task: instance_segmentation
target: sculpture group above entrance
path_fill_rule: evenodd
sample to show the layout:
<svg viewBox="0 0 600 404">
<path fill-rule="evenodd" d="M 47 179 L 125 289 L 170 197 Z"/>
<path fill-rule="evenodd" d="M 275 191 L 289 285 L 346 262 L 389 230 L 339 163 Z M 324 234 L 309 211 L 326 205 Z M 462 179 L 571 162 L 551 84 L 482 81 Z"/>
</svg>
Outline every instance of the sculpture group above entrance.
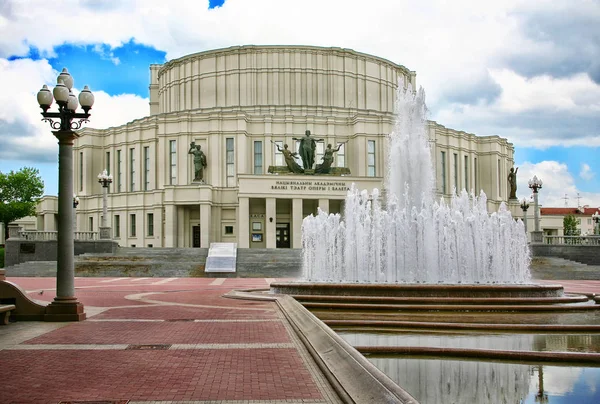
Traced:
<svg viewBox="0 0 600 404">
<path fill-rule="evenodd" d="M 331 143 L 327 145 L 322 158 L 322 163 L 315 165 L 315 160 L 317 143 L 326 141 L 323 139 L 316 139 L 312 137 L 310 130 L 306 130 L 304 135 L 300 138 L 293 137 L 292 139 L 298 141 L 298 152 L 294 152 L 290 151 L 287 144 L 283 144 L 283 148 L 271 140 L 280 153 L 282 153 L 286 164 L 285 166 L 269 166 L 268 172 L 274 174 L 299 174 L 312 175 L 317 174 L 340 175 L 350 175 L 350 170 L 345 167 L 332 167 L 334 159 L 333 153 L 340 151 L 341 146 L 348 142 L 340 143 L 333 149 Z M 299 157 L 302 162 L 302 168 L 296 161 Z"/>
</svg>

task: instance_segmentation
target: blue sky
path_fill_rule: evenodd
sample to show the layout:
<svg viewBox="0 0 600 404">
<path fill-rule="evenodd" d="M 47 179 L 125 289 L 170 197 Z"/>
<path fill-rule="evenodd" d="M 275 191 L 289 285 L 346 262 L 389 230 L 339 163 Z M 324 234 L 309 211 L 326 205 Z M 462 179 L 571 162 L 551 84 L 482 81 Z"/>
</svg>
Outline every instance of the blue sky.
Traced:
<svg viewBox="0 0 600 404">
<path fill-rule="evenodd" d="M 162 63 L 187 54 L 222 47 L 249 44 L 301 44 L 344 47 L 383 57 L 417 72 L 417 83 L 426 89 L 430 118 L 445 126 L 483 136 L 494 135 L 505 137 L 515 145 L 515 164 L 519 166 L 518 197 L 530 195 L 525 182 L 535 174 L 545 181 L 540 197 L 543 206 L 564 206 L 566 193 L 568 206 L 576 206 L 578 193 L 582 204 L 600 206 L 600 70 L 600 3 L 587 0 L 542 0 L 535 2 L 519 0 L 492 3 L 472 0 L 440 1 L 374 0 L 368 4 L 351 0 L 307 1 L 290 3 L 274 0 L 132 1 L 69 0 L 69 21 L 59 25 L 50 22 L 64 19 L 64 4 L 31 0 L 27 2 L 11 0 L 0 3 L 0 84 L 6 90 L 0 93 L 0 172 L 27 166 L 39 167 L 49 195 L 57 192 L 57 145 L 46 124 L 41 123 L 35 95 L 43 83 L 53 87 L 57 73 L 66 66 L 74 77 L 76 91 L 88 84 L 97 97 L 89 126 L 100 128 L 119 125 L 148 114 L 149 63 Z"/>
</svg>

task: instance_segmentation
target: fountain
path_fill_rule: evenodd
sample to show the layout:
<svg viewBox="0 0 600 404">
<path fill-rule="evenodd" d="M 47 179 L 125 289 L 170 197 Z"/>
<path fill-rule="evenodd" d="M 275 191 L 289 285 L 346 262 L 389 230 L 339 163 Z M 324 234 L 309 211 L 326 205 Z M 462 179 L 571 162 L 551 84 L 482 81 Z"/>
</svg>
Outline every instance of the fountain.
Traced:
<svg viewBox="0 0 600 404">
<path fill-rule="evenodd" d="M 529 251 L 522 221 L 515 221 L 503 202 L 497 212 L 488 214 L 486 197 L 483 192 L 478 196 L 463 191 L 449 202 L 435 201 L 435 182 L 427 129 L 425 95 L 423 88 L 416 92 L 399 85 L 395 108 L 396 118 L 393 130 L 389 137 L 388 173 L 384 196 L 376 188 L 370 196 L 367 191 L 359 191 L 353 186 L 347 194 L 343 216 L 321 211 L 304 219 L 302 229 L 304 282 L 278 283 L 270 286 L 275 293 L 298 294 L 338 294 L 395 295 L 401 290 L 403 296 L 421 295 L 436 296 L 562 296 L 562 288 L 532 285 L 529 271 Z"/>
</svg>

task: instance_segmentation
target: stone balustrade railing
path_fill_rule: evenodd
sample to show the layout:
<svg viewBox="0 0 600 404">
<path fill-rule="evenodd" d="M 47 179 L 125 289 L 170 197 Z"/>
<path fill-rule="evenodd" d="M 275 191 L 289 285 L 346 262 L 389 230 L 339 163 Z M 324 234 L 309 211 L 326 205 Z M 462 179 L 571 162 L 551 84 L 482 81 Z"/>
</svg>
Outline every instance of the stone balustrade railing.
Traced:
<svg viewBox="0 0 600 404">
<path fill-rule="evenodd" d="M 19 231 L 18 233 L 20 239 L 31 241 L 40 241 L 57 240 L 57 231 L 29 231 Z M 74 234 L 74 240 L 84 241 L 99 240 L 98 232 L 90 231 L 75 231 Z"/>
<path fill-rule="evenodd" d="M 564 246 L 573 245 L 587 245 L 600 246 L 600 236 L 596 235 L 588 236 L 554 236 L 544 235 L 544 239 L 543 243 L 553 245 L 566 245 Z"/>
</svg>

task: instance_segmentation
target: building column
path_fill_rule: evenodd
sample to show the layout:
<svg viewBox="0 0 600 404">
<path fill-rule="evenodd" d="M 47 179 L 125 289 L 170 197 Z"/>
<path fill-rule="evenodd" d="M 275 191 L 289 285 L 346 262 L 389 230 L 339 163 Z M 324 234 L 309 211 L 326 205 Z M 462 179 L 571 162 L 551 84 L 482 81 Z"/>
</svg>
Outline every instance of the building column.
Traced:
<svg viewBox="0 0 600 404">
<path fill-rule="evenodd" d="M 329 213 L 329 199 L 319 199 L 318 202 L 318 207 L 323 211 L 327 213 Z"/>
<path fill-rule="evenodd" d="M 165 222 L 164 233 L 165 247 L 169 248 L 173 248 L 177 247 L 177 205 L 165 205 Z"/>
<path fill-rule="evenodd" d="M 210 204 L 200 204 L 200 223 L 201 241 L 201 245 L 200 243 L 201 248 L 209 248 L 211 240 L 211 230 L 212 226 L 211 219 L 211 212 L 212 208 Z"/>
<path fill-rule="evenodd" d="M 302 232 L 301 232 L 303 216 L 303 203 L 302 199 L 298 198 L 294 198 L 292 202 L 292 230 L 291 228 L 292 235 L 292 248 L 302 248 Z"/>
<path fill-rule="evenodd" d="M 55 231 L 56 229 L 55 222 L 55 218 L 53 213 L 44 213 L 43 216 L 44 227 L 44 231 Z"/>
<path fill-rule="evenodd" d="M 266 206 L 266 233 L 266 248 L 276 248 L 276 198 L 265 198 Z"/>
<path fill-rule="evenodd" d="M 239 197 L 239 205 L 237 209 L 237 242 L 239 248 L 249 248 L 249 198 Z"/>
</svg>

